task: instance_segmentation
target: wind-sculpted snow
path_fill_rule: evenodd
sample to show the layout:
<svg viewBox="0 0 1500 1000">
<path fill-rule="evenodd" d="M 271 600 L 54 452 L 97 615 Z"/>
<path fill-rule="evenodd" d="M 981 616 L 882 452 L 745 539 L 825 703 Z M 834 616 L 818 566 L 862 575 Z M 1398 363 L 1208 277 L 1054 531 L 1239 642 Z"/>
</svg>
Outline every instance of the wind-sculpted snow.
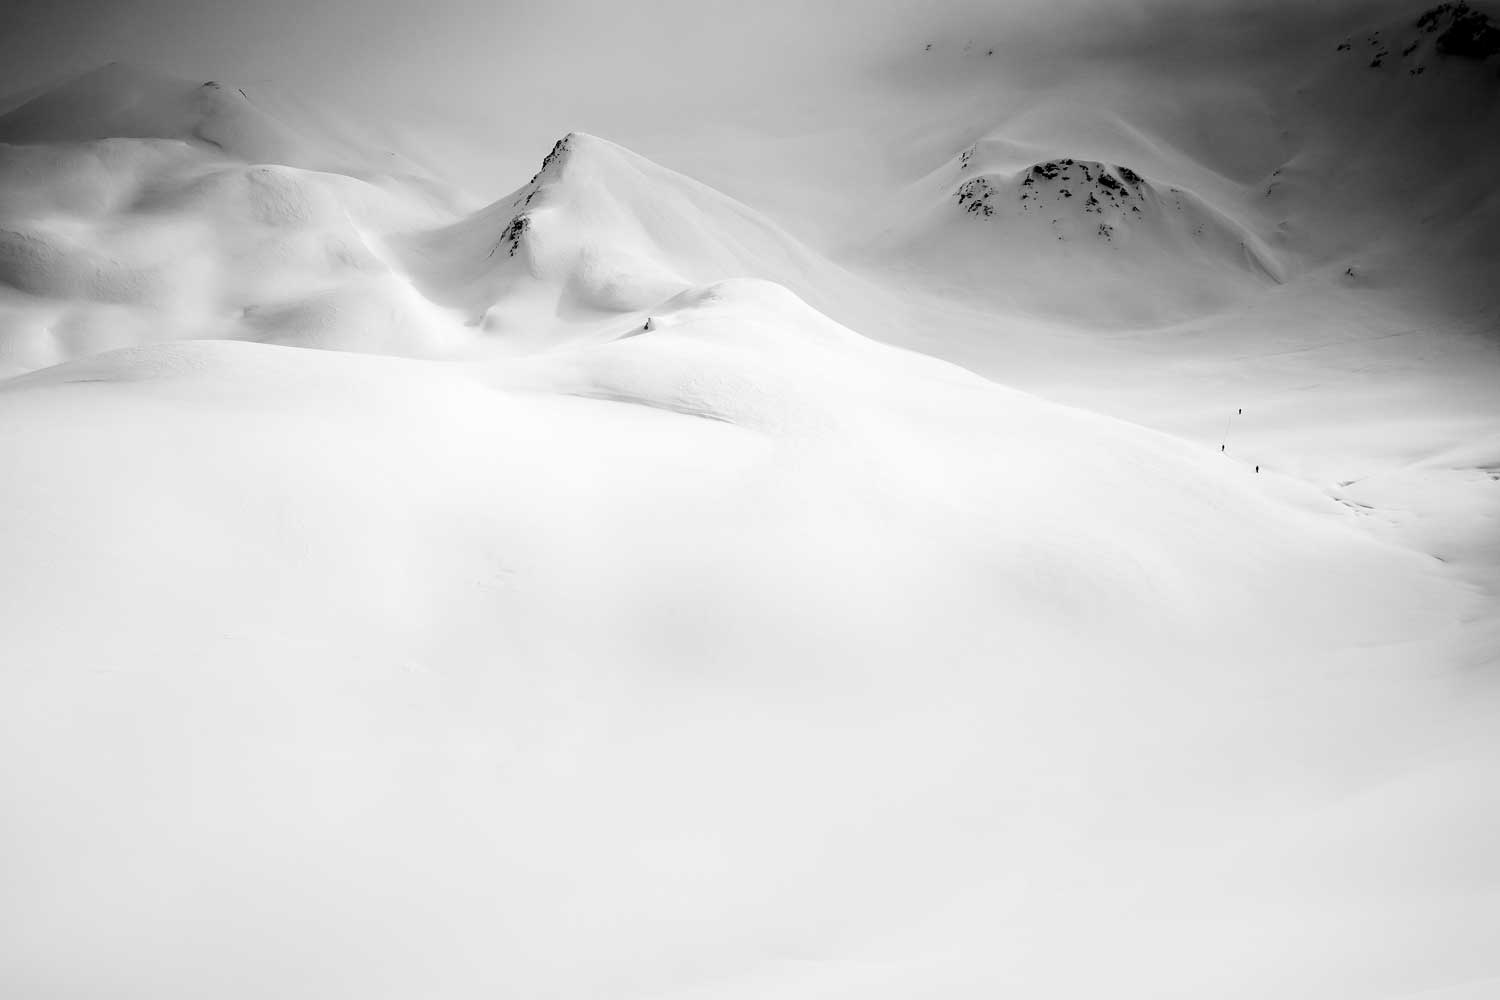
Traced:
<svg viewBox="0 0 1500 1000">
<path fill-rule="evenodd" d="M 600 139 L 575 133 L 558 142 L 528 185 L 476 213 L 455 218 L 456 197 L 435 195 L 431 180 L 411 174 L 388 175 L 344 150 L 328 151 L 259 111 L 238 89 L 189 82 L 112 65 L 33 99 L 0 120 L 0 192 L 0 290 L 0 369 L 15 373 L 134 343 L 212 337 L 425 357 L 523 351 L 576 337 L 575 329 L 648 309 L 696 283 L 740 276 L 781 280 L 846 319 L 870 318 L 879 328 L 889 312 L 878 292 L 737 202 Z"/>
<path fill-rule="evenodd" d="M 1261 477 L 1168 437 L 1004 389 L 945 364 L 866 341 L 764 282 L 734 282 L 690 290 L 612 342 L 480 365 L 454 365 L 237 343 L 153 344 L 12 379 L 0 393 L 0 560 L 29 572 L 3 576 L 7 664 L 0 691 L 7 800 L 25 822 L 9 861 L 46 892 L 6 894 L 13 981 L 81 991 L 94 981 L 185 997 L 210 975 L 234 975 L 238 995 L 342 989 L 382 996 L 455 993 L 478 981 L 581 998 L 623 982 L 674 983 L 687 953 L 708 980 L 807 953 L 849 990 L 881 968 L 873 996 L 905 996 L 935 972 L 991 984 L 1043 977 L 1062 997 L 1155 977 L 1190 935 L 1193 982 L 1223 997 L 1293 961 L 1314 964 L 1409 905 L 1402 885 L 1354 901 L 1364 922 L 1348 928 L 1345 908 L 1296 909 L 1335 852 L 1342 871 L 1366 873 L 1384 852 L 1418 857 L 1459 805 L 1365 827 L 1357 857 L 1321 832 L 1364 816 L 1359 800 L 1313 806 L 1307 761 L 1333 759 L 1358 782 L 1399 751 L 1398 722 L 1444 703 L 1400 670 L 1476 604 L 1432 559 L 1368 540 L 1314 489 Z M 1252 919 L 1276 946 L 1248 960 L 1215 921 Z M 1108 966 L 1057 960 L 1106 927 Z M 1017 949 L 970 965 L 954 957 L 997 935 Z M 1411 796 L 1435 796 L 1449 771 L 1417 771 Z M 929 935 L 960 947 L 925 959 Z M 1033 892 L 1012 896 L 1020 869 Z"/>
<path fill-rule="evenodd" d="M 490 334 L 521 334 L 565 320 L 584 321 L 645 310 L 696 284 L 728 278 L 755 277 L 784 283 L 834 312 L 859 312 L 860 282 L 751 209 L 688 178 L 665 169 L 607 141 L 581 133 L 571 133 L 557 142 L 528 184 L 456 224 L 409 240 L 405 258 L 423 291 L 435 301 L 459 309 L 467 322 Z"/>
<path fill-rule="evenodd" d="M 691 142 L 734 193 L 785 188 L 779 220 L 609 141 L 571 131 L 477 201 L 455 192 L 335 114 L 302 116 L 230 81 L 184 81 L 115 64 L 7 107 L 0 117 L 0 836 L 0 995 L 34 997 L 668 1000 L 1165 997 L 1224 1000 L 1477 1000 L 1496 984 L 1500 543 L 1500 358 L 1495 345 L 1497 83 L 1481 14 L 1448 4 L 1373 26 L 1308 15 L 1322 29 L 1290 46 L 1187 52 L 1175 36 L 1092 50 L 1044 86 L 1008 77 L 1003 34 L 910 36 L 909 93 L 850 78 L 867 95 L 801 135 L 800 83 L 767 85 L 767 147 L 829 168 L 817 190 L 844 231 L 814 248 L 795 212 L 809 193 L 722 137 L 681 122 L 681 144 L 642 142 L 671 165 Z M 473 141 L 498 144 L 524 91 L 496 90 Z M 1207 4 L 1188 29 L 1238 21 Z"/>
<path fill-rule="evenodd" d="M 413 217 L 413 211 L 378 188 L 352 178 L 282 166 L 231 164 L 168 141 L 118 139 L 59 147 L 13 146 L 0 163 L 0 183 L 12 195 L 0 201 L 0 284 L 13 292 L 0 300 L 0 362 L 21 371 L 135 342 L 209 336 L 418 354 L 437 352 L 456 338 L 455 326 L 388 266 L 374 231 Z M 56 165 L 70 182 L 66 187 L 36 183 L 37 173 Z M 317 321 L 307 312 L 341 302 Z M 268 330 L 267 314 L 289 319 Z"/>
<path fill-rule="evenodd" d="M 451 351 L 464 340 L 459 324 L 416 292 L 384 251 L 384 236 L 423 225 L 448 211 L 429 180 L 412 174 L 390 175 L 300 136 L 259 111 L 241 94 L 213 83 L 200 85 L 112 65 L 47 93 L 0 117 L 0 373 L 15 373 L 130 344 L 195 337 L 242 339 L 423 356 Z M 310 163 L 339 167 L 348 173 L 308 169 Z"/>
</svg>

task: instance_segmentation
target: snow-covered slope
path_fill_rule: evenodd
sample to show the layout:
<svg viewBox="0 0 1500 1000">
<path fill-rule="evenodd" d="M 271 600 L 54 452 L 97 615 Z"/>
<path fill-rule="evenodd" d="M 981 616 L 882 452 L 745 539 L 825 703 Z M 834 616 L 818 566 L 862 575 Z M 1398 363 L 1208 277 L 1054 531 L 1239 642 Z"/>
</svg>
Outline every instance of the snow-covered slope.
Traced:
<svg viewBox="0 0 1500 1000">
<path fill-rule="evenodd" d="M 285 121 L 250 99 L 243 88 L 216 81 L 189 81 L 142 66 L 116 61 L 36 94 L 0 115 L 0 143 L 13 145 L 87 142 L 110 138 L 175 139 L 209 146 L 238 161 L 276 164 L 369 177 L 399 177 L 410 183 L 423 183 L 435 192 L 441 185 L 422 168 L 392 150 L 374 151 L 339 140 L 325 126 Z"/>
<path fill-rule="evenodd" d="M 1400 973 L 1427 983 L 1433 969 L 1379 943 L 1393 935 L 1446 935 L 1450 952 L 1473 957 L 1479 936 L 1453 887 L 1432 897 L 1428 875 L 1379 887 L 1366 880 L 1387 856 L 1423 857 L 1427 840 L 1485 808 L 1466 729 L 1435 750 L 1431 719 L 1458 726 L 1452 705 L 1402 668 L 1437 651 L 1474 601 L 1436 561 L 1368 540 L 1349 510 L 1289 481 L 1253 474 L 1160 435 L 1035 399 L 856 336 L 770 284 L 735 282 L 691 290 L 660 311 L 657 326 L 612 343 L 478 367 L 212 342 L 134 348 L 15 379 L 0 391 L 0 558 L 27 571 L 4 576 L 7 662 L 1 695 L 10 881 L 0 913 L 14 947 L 7 982 L 28 995 L 198 996 L 216 982 L 230 995 L 461 995 L 476 987 L 568 997 L 773 993 L 907 997 L 925 981 L 977 996 L 1019 982 L 1036 995 L 1075 996 L 1121 982 L 1248 998 L 1291 973 L 1357 993 Z M 1448 844 L 1427 869 L 1491 870 L 1483 843 Z M 1365 824 L 1369 797 L 1390 781 L 1379 824 Z M 1067 963 L 1084 934 L 1102 961 Z"/>
<path fill-rule="evenodd" d="M 379 172 L 392 164 L 321 147 L 261 113 L 239 93 L 211 83 L 199 85 L 113 64 L 34 98 L 0 119 L 0 373 L 15 373 L 130 344 L 194 337 L 249 339 L 331 348 L 420 355 L 449 352 L 464 339 L 459 322 L 424 299 L 387 259 L 382 237 L 450 218 L 454 203 L 430 177 Z"/>
<path fill-rule="evenodd" d="M 1189 191 L 1156 183 L 1127 166 L 1064 157 L 1017 165 L 1017 146 L 998 138 L 973 145 L 906 193 L 906 218 L 893 224 L 872 255 L 879 263 L 916 270 L 955 296 L 1032 311 L 1109 323 L 1147 323 L 1212 310 L 1254 294 L 1276 281 L 1280 270 L 1271 253 L 1252 232 Z"/>
<path fill-rule="evenodd" d="M 1379 26 L 1385 57 L 1312 41 L 1195 55 L 1174 23 L 1158 45 L 1085 50 L 1054 88 L 996 87 L 1002 56 L 959 37 L 960 4 L 933 43 L 915 41 L 899 101 L 865 78 L 869 115 L 806 131 L 784 114 L 796 87 L 767 88 L 779 152 L 735 163 L 747 174 L 793 150 L 822 165 L 840 252 L 828 255 L 746 205 L 600 138 L 569 132 L 527 184 L 480 210 L 338 121 L 327 124 L 238 90 L 115 66 L 0 107 L 0 628 L 0 993 L 31 997 L 694 998 L 1122 997 L 1471 1000 L 1494 994 L 1500 608 L 1500 355 L 1489 288 L 1494 59 L 1467 7 Z M 497 92 L 472 133 L 490 142 L 516 104 Z"/>
<path fill-rule="evenodd" d="M 691 179 L 661 167 L 601 138 L 574 132 L 558 141 L 528 184 L 453 225 L 410 240 L 406 261 L 432 300 L 460 309 L 470 324 L 525 344 L 527 335 L 549 330 L 553 340 L 564 323 L 610 322 L 615 315 L 645 311 L 693 285 L 729 278 L 752 277 L 781 282 L 834 314 L 876 315 L 878 308 L 860 305 L 860 300 L 877 294 L 751 209 Z"/>
<path fill-rule="evenodd" d="M 1293 135 L 1293 156 L 1265 179 L 1264 198 L 1278 225 L 1278 242 L 1316 267 L 1325 267 L 1364 284 L 1434 286 L 1469 305 L 1497 302 L 1490 276 L 1500 264 L 1500 197 L 1493 180 L 1500 163 L 1500 69 L 1500 21 L 1466 4 L 1444 4 L 1330 39 L 1323 69 L 1285 98 L 1282 110 Z"/>
<path fill-rule="evenodd" d="M 380 155 L 323 148 L 260 111 L 239 92 L 112 65 L 31 99 L 0 119 L 0 369 L 20 372 L 129 344 L 196 337 L 237 339 L 423 357 L 534 349 L 614 328 L 698 282 L 752 276 L 785 283 L 839 318 L 883 329 L 901 309 L 889 296 L 825 259 L 746 206 L 604 140 L 574 132 L 559 142 L 527 186 L 468 216 L 455 211 L 463 197 L 416 173 L 392 174 Z"/>
</svg>

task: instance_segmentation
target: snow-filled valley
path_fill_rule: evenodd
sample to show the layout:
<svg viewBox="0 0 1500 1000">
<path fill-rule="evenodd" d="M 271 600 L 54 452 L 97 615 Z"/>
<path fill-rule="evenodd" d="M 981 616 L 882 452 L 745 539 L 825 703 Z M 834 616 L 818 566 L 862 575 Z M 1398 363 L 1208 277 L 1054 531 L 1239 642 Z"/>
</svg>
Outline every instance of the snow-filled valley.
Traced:
<svg viewBox="0 0 1500 1000">
<path fill-rule="evenodd" d="M 820 153 L 790 162 L 811 131 L 754 150 L 733 136 L 684 153 L 734 194 L 563 121 L 532 169 L 476 195 L 362 127 L 239 86 L 116 61 L 0 101 L 0 993 L 41 998 L 1131 998 L 1500 998 L 1500 142 L 1500 14 L 1476 4 L 1350 12 L 1268 62 L 1113 55 L 1046 86 L 999 88 L 983 33 L 914 37 L 882 70 L 900 96 L 841 104 Z M 807 190 L 827 198 L 798 225 Z"/>
</svg>

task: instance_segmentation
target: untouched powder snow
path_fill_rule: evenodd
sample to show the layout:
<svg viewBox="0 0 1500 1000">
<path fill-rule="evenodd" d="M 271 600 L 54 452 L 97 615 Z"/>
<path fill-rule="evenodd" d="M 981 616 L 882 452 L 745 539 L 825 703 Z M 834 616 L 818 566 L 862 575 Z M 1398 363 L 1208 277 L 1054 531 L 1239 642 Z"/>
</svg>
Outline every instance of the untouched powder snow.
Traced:
<svg viewBox="0 0 1500 1000">
<path fill-rule="evenodd" d="M 6 784 L 19 823 L 7 850 L 32 903 L 7 913 L 22 990 L 193 995 L 208 976 L 233 978 L 232 993 L 407 995 L 482 987 L 568 996 L 705 991 L 724 976 L 776 992 L 906 996 L 922 982 L 984 990 L 1043 979 L 1059 996 L 1139 976 L 1192 942 L 1172 981 L 1220 996 L 1260 996 L 1267 976 L 1371 987 L 1424 969 L 1369 940 L 1419 932 L 1470 955 L 1483 935 L 1444 878 L 1491 865 L 1485 842 L 1451 843 L 1426 861 L 1428 840 L 1489 810 L 1462 697 L 1410 668 L 1467 647 L 1462 623 L 1479 605 L 1436 561 L 1371 540 L 1312 490 L 1236 468 L 1161 435 L 1043 402 L 838 328 L 774 285 L 742 281 L 690 291 L 663 309 L 653 330 L 515 365 L 468 367 L 212 342 L 131 349 L 10 381 L 1 394 L 5 565 L 7 625 Z M 1099 944 L 1101 964 L 1066 963 L 1081 933 Z M 1399 856 L 1418 866 L 1400 881 L 1366 881 Z M 1270 943 L 1246 956 L 1241 921 Z"/>
<path fill-rule="evenodd" d="M 1480 999 L 1500 995 L 1500 726 L 1500 299 L 1495 290 L 1495 54 L 1479 7 L 1448 3 L 1321 34 L 1288 56 L 1225 53 L 1206 71 L 1178 52 L 1000 96 L 984 45 L 939 34 L 899 60 L 904 96 L 781 144 L 828 166 L 822 240 L 600 137 L 567 132 L 528 182 L 486 206 L 363 137 L 363 127 L 273 105 L 229 82 L 186 81 L 120 63 L 0 104 L 0 840 L 0 994 L 44 998 L 860 998 Z M 780 200 L 792 205 L 809 191 L 805 165 Z"/>
</svg>

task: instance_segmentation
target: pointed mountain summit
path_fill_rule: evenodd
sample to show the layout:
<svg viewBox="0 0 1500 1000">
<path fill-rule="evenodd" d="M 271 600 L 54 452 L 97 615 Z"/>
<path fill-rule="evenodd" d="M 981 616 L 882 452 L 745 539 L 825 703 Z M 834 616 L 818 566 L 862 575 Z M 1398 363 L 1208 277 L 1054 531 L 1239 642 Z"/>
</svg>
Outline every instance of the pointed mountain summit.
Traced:
<svg viewBox="0 0 1500 1000">
<path fill-rule="evenodd" d="M 755 277 L 787 285 L 824 311 L 847 318 L 860 294 L 854 291 L 856 280 L 756 211 L 699 182 L 654 163 L 614 143 L 574 131 L 556 142 L 531 180 L 517 190 L 451 226 L 419 235 L 406 245 L 407 264 L 426 294 L 435 301 L 462 310 L 468 322 L 491 331 L 505 331 L 561 319 L 584 319 L 646 310 L 687 289 L 727 278 Z"/>
</svg>

